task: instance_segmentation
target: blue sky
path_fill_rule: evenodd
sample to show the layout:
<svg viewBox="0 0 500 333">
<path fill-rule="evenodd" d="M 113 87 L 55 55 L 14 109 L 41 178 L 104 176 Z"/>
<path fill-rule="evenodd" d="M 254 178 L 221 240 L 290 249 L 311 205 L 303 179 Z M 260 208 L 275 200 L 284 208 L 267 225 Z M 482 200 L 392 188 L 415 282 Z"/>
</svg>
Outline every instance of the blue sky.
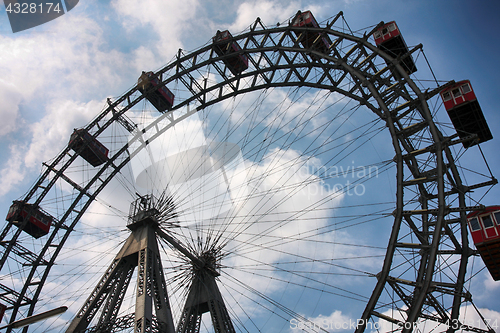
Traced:
<svg viewBox="0 0 500 333">
<path fill-rule="evenodd" d="M 40 172 L 42 162 L 55 157 L 67 143 L 72 129 L 86 124 L 102 109 L 107 97 L 118 97 L 133 86 L 142 70 L 157 70 L 174 58 L 179 48 L 188 51 L 209 43 L 216 30 L 230 29 L 234 33 L 245 30 L 259 16 L 267 26 L 273 26 L 278 22 L 284 22 L 298 10 L 312 10 L 318 21 L 322 21 L 342 11 L 351 29 L 363 31 L 381 21 L 396 20 L 408 45 L 413 46 L 422 43 L 425 54 L 438 80 L 470 80 L 495 139 L 483 144 L 482 148 L 493 174 L 498 177 L 500 158 L 497 153 L 499 141 L 495 130 L 500 124 L 500 116 L 497 111 L 497 81 L 500 71 L 497 55 L 500 51 L 500 41 L 498 36 L 500 5 L 493 2 L 456 0 L 442 1 L 384 1 L 356 0 L 320 1 L 285 1 L 173 0 L 169 1 L 95 0 L 82 0 L 72 11 L 53 21 L 32 29 L 12 34 L 4 7 L 0 9 L 0 178 L 0 210 L 6 213 L 12 201 L 21 197 L 31 186 Z M 477 278 L 477 306 L 497 311 L 500 288 L 483 271 Z M 355 318 L 356 306 L 346 308 L 334 307 L 325 311 L 316 311 L 313 315 L 340 319 Z M 480 165 L 481 172 L 486 172 L 485 166 L 473 160 L 481 158 L 476 149 L 461 160 L 465 166 Z M 497 185 L 483 198 L 482 203 L 488 205 L 498 204 L 500 190 Z M 437 117 L 440 122 L 450 123 L 442 107 Z M 423 70 L 420 78 L 432 80 L 432 76 Z M 419 66 L 425 63 L 419 58 Z"/>
</svg>

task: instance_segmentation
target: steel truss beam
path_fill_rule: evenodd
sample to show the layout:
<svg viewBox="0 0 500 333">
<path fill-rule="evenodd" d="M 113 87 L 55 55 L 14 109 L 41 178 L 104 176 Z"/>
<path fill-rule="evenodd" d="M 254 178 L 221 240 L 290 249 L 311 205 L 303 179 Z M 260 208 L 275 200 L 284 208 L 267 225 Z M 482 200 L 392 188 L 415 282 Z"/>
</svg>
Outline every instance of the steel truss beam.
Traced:
<svg viewBox="0 0 500 333">
<path fill-rule="evenodd" d="M 380 118 L 385 120 L 391 134 L 396 155 L 394 159 L 398 172 L 397 208 L 395 212 L 393 233 L 390 239 L 385 263 L 376 288 L 363 315 L 363 319 L 388 317 L 379 313 L 379 298 L 386 284 L 404 299 L 395 300 L 394 304 L 412 300 L 406 320 L 411 322 L 430 315 L 421 312 L 425 305 L 439 313 L 442 308 L 432 305 L 429 294 L 434 292 L 433 286 L 442 281 L 433 281 L 436 260 L 442 252 L 443 234 L 451 239 L 454 253 L 460 258 L 460 269 L 455 282 L 446 290 L 453 290 L 455 296 L 451 308 L 450 319 L 458 318 L 459 309 L 465 298 L 463 284 L 468 257 L 473 252 L 469 249 L 465 217 L 466 212 L 465 193 L 472 189 L 495 184 L 496 180 L 466 187 L 462 183 L 449 148 L 453 142 L 443 137 L 434 124 L 426 101 L 439 91 L 440 87 L 428 93 L 421 92 L 397 62 L 402 59 L 393 59 L 366 41 L 372 32 L 360 38 L 349 33 L 332 30 L 330 25 L 325 28 L 301 28 L 285 26 L 267 29 L 258 20 L 249 31 L 233 38 L 244 46 L 240 52 L 250 57 L 251 67 L 238 76 L 226 76 L 227 70 L 222 67 L 224 58 L 214 55 L 211 44 L 185 55 L 179 54 L 176 60 L 156 73 L 164 86 L 178 79 L 193 94 L 173 107 L 174 111 L 195 102 L 196 107 L 190 114 L 238 94 L 275 87 L 312 87 L 342 94 L 364 105 Z M 77 153 L 72 154 L 68 147 L 48 165 L 24 200 L 41 206 L 58 179 L 64 179 L 79 193 L 74 200 L 58 218 L 60 223 L 53 228 L 45 246 L 37 253 L 38 257 L 29 259 L 31 270 L 25 274 L 23 288 L 1 296 L 14 301 L 10 322 L 15 320 L 20 307 L 29 304 L 29 309 L 24 315 L 33 314 L 38 297 L 58 254 L 82 215 L 99 193 L 130 159 L 136 153 L 147 144 L 143 142 L 134 151 L 129 149 L 132 144 L 140 142 L 141 134 L 125 116 L 126 112 L 139 103 L 144 97 L 135 87 L 110 104 L 85 128 L 96 138 L 113 123 L 119 123 L 135 135 L 127 145 L 117 150 L 87 183 L 78 185 L 65 174 L 77 157 Z M 412 284 L 413 290 L 403 295 L 402 290 L 407 290 L 396 282 L 389 284 L 392 260 L 395 253 L 402 248 L 400 239 L 405 222 L 419 243 L 413 247 L 420 257 L 421 266 Z M 302 48 L 296 37 L 306 30 L 326 35 L 332 40 L 329 55 Z M 11 230 L 12 225 L 7 223 L 0 236 L 0 240 L 5 250 L 0 261 L 1 268 L 9 256 L 18 256 L 21 229 Z M 223 82 L 209 83 L 203 75 L 207 67 L 214 67 L 224 78 Z M 448 228 L 448 221 L 456 219 L 452 212 L 458 212 L 458 231 Z M 174 123 L 187 116 L 176 118 L 175 113 L 166 113 L 161 117 Z M 379 69 L 377 62 L 382 58 L 389 65 Z M 447 202 L 457 202 L 457 207 L 447 207 Z M 166 129 L 151 134 L 152 140 Z M 142 131 L 154 131 L 154 124 Z M 415 192 L 420 198 L 409 199 Z M 320 60 L 310 60 L 311 53 Z M 398 78 L 392 76 L 391 72 L 399 72 Z M 30 295 L 30 302 L 26 302 L 26 295 Z M 345 51 L 345 44 L 349 44 L 349 50 Z M 108 311 L 109 318 L 116 316 Z M 388 322 L 397 322 L 394 317 Z"/>
<path fill-rule="evenodd" d="M 167 294 L 166 285 L 157 244 L 155 231 L 153 226 L 147 224 L 134 230 L 129 237 L 98 284 L 72 322 L 66 332 L 71 333 L 82 332 L 86 330 L 92 320 L 101 309 L 98 324 L 90 331 L 108 331 L 114 327 L 121 304 L 134 270 L 137 266 L 137 284 L 136 293 L 135 328 L 134 332 L 139 333 L 158 331 L 156 332 L 174 333 L 173 319 Z M 155 307 L 156 323 L 153 322 L 153 302 Z"/>
<path fill-rule="evenodd" d="M 226 307 L 221 294 L 216 283 L 214 275 L 210 271 L 204 270 L 198 270 L 195 268 L 188 296 L 179 322 L 177 328 L 177 333 L 199 333 L 202 314 L 209 312 L 211 316 L 213 326 L 215 333 L 234 333 L 235 330 L 231 321 Z"/>
</svg>

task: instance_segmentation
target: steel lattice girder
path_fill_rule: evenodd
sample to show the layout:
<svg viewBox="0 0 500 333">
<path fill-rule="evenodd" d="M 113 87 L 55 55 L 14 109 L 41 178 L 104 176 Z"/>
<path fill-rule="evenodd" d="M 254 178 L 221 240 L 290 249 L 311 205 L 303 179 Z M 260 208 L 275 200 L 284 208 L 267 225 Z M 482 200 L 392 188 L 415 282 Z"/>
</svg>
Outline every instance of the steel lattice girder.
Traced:
<svg viewBox="0 0 500 333">
<path fill-rule="evenodd" d="M 238 76 L 225 77 L 225 81 L 210 85 L 196 85 L 196 74 L 199 69 L 216 64 L 223 57 L 214 57 L 210 45 L 183 56 L 179 53 L 178 58 L 157 73 L 163 85 L 178 79 L 192 91 L 193 95 L 172 108 L 177 109 L 196 101 L 200 103 L 197 110 L 239 94 L 272 87 L 293 86 L 305 86 L 337 92 L 357 101 L 386 121 L 393 139 L 398 170 L 398 207 L 396 212 L 394 233 L 389 243 L 388 258 L 392 256 L 398 245 L 399 229 L 406 210 L 421 217 L 422 225 L 413 230 L 430 230 L 430 224 L 434 223 L 434 236 L 424 238 L 420 232 L 421 247 L 430 245 L 429 263 L 415 283 L 424 285 L 415 289 L 415 301 L 407 321 L 414 321 L 420 314 L 427 295 L 432 285 L 434 262 L 439 252 L 441 230 L 447 230 L 445 219 L 450 211 L 445 206 L 446 196 L 456 194 L 459 198 L 459 207 L 465 208 L 464 195 L 468 188 L 463 187 L 449 150 L 450 141 L 442 137 L 433 122 L 425 101 L 432 95 L 422 93 L 396 62 L 367 41 L 368 36 L 359 37 L 327 28 L 292 28 L 288 27 L 264 28 L 258 20 L 251 30 L 233 38 L 244 43 L 242 51 L 252 59 L 253 68 Z M 32 314 L 43 285 L 60 249 L 90 203 L 129 160 L 127 146 L 116 152 L 95 177 L 79 190 L 80 194 L 60 219 L 60 224 L 54 228 L 40 256 L 49 265 L 33 265 L 18 299 L 22 299 L 38 270 L 43 269 L 42 280 L 38 283 L 28 314 Z M 51 188 L 73 162 L 77 155 L 70 155 L 68 147 L 47 168 L 24 200 L 41 204 Z M 86 129 L 91 131 L 97 136 L 114 122 L 118 122 L 129 110 L 143 99 L 144 95 L 137 95 L 137 88 L 133 88 L 108 106 Z M 328 56 L 301 48 L 291 31 L 299 32 L 306 29 L 328 35 L 333 41 L 333 56 Z M 404 167 L 408 168 L 414 179 L 427 170 L 420 170 L 416 156 L 423 150 L 435 164 L 430 168 L 436 172 L 435 179 L 417 184 L 405 184 Z M 420 207 L 425 210 L 435 206 L 434 199 L 438 199 L 436 211 L 422 214 L 415 209 L 405 210 L 404 190 L 413 185 L 425 198 Z M 461 269 L 455 285 L 455 295 L 461 295 L 466 262 L 469 253 L 463 212 L 461 214 Z M 429 129 L 433 143 L 423 148 L 413 147 L 411 136 L 415 133 L 404 129 L 416 123 L 421 124 L 420 131 Z M 368 305 L 364 318 L 368 319 L 373 313 L 379 295 L 391 269 L 390 262 L 382 269 L 383 280 Z M 390 78 L 388 66 L 378 72 L 374 61 L 377 56 L 389 61 L 401 74 L 401 78 L 394 85 Z M 0 264 L 9 256 L 20 233 L 18 229 L 9 241 Z M 452 177 L 457 190 L 453 193 L 445 191 L 444 182 L 445 174 Z M 62 238 L 48 260 L 45 256 L 57 234 Z M 457 317 L 462 296 L 455 296 L 451 318 Z M 346 52 L 337 47 L 345 42 L 353 46 Z M 312 61 L 307 56 L 313 52 L 324 60 Z M 2 241 L 8 234 L 10 225 L 3 230 Z M 15 320 L 19 301 L 12 314 L 11 321 Z M 164 118 L 178 121 L 170 114 L 165 114 Z M 249 86 L 241 87 L 244 80 L 251 82 Z M 451 172 L 446 174 L 443 165 L 447 165 Z M 435 221 L 428 219 L 433 213 L 437 217 Z M 80 210 L 76 210 L 77 203 L 84 204 Z M 437 193 L 426 191 L 437 187 Z M 72 222 L 63 228 L 65 221 Z M 141 135 L 136 135 L 133 140 L 138 140 Z M 135 127 L 127 127 L 135 133 Z M 54 171 L 56 176 L 49 177 Z"/>
</svg>

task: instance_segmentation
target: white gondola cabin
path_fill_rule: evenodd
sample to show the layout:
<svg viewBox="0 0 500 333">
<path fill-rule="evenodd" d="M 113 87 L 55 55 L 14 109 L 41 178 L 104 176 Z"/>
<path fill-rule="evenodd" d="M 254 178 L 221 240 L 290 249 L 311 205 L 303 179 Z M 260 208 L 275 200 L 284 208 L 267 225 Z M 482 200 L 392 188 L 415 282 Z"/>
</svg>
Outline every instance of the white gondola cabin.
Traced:
<svg viewBox="0 0 500 333">
<path fill-rule="evenodd" d="M 473 134 L 477 134 L 477 139 L 463 142 L 464 147 L 467 148 L 476 144 L 491 140 L 493 137 L 470 83 L 467 79 L 456 83 L 450 87 L 442 90 L 440 94 L 447 112 L 460 138 L 465 138 Z"/>
<path fill-rule="evenodd" d="M 397 25 L 394 20 L 390 22 L 385 24 L 374 32 L 374 37 L 376 46 L 381 50 L 385 52 L 389 55 L 394 58 L 402 57 L 409 52 L 408 48 Z M 402 59 L 401 64 L 406 73 L 410 74 L 416 72 L 417 68 L 410 53 L 407 56 Z"/>
<path fill-rule="evenodd" d="M 215 52 L 218 56 L 222 56 L 226 55 L 228 56 L 222 59 L 228 69 L 230 70 L 233 75 L 239 74 L 244 71 L 248 68 L 248 59 L 247 55 L 240 53 L 241 49 L 239 45 L 236 41 L 232 40 L 233 37 L 228 30 L 222 31 L 218 30 L 216 34 L 213 38 L 213 48 Z"/>
<path fill-rule="evenodd" d="M 49 231 L 54 218 L 40 208 L 22 201 L 14 201 L 9 210 L 7 215 L 6 220 L 12 223 L 19 228 L 22 227 L 24 231 L 35 238 L 39 238 L 46 235 Z M 23 227 L 23 223 L 28 219 L 24 227 Z"/>
<path fill-rule="evenodd" d="M 500 280 L 500 206 L 491 206 L 482 210 L 471 212 L 467 217 L 469 226 L 473 241 L 485 264 L 491 275 L 495 281 Z"/>
<path fill-rule="evenodd" d="M 328 55 L 330 52 L 330 46 L 332 43 L 328 35 L 322 35 L 318 32 L 310 32 L 308 31 L 301 34 L 294 32 L 303 47 L 307 49 L 311 49 L 318 52 Z M 298 11 L 294 18 L 291 22 L 291 26 L 296 27 L 304 27 L 319 28 L 319 25 L 316 20 L 311 11 L 306 11 L 304 12 Z M 315 54 L 311 53 L 311 58 L 314 60 L 318 60 L 321 58 Z"/>
<path fill-rule="evenodd" d="M 98 166 L 104 163 L 107 159 L 109 150 L 101 143 L 84 129 L 75 129 L 70 138 L 68 146 L 80 155 L 84 159 L 94 167 Z"/>
<path fill-rule="evenodd" d="M 143 72 L 138 81 L 138 89 L 141 93 L 145 94 L 146 99 L 160 112 L 165 112 L 171 109 L 173 105 L 174 101 L 174 94 L 165 86 L 160 86 L 160 80 L 155 76 L 153 72 L 149 71 L 150 72 Z"/>
</svg>

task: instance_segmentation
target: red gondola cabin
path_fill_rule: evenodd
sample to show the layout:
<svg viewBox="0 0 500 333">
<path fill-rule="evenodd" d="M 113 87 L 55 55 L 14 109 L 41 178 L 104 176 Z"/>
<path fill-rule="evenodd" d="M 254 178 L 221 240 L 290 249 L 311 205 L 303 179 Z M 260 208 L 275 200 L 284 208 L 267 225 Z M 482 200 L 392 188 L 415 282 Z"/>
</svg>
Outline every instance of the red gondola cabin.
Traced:
<svg viewBox="0 0 500 333">
<path fill-rule="evenodd" d="M 469 226 L 474 243 L 491 275 L 495 281 L 500 280 L 500 206 L 490 206 L 483 210 L 471 212 L 467 217 Z"/>
<path fill-rule="evenodd" d="M 471 86 L 469 80 L 464 80 L 454 84 L 454 85 L 443 90 L 440 94 L 448 114 L 460 138 L 464 138 L 473 134 L 477 134 L 478 140 L 471 140 L 462 142 L 465 148 L 493 139 L 491 132 Z"/>
<path fill-rule="evenodd" d="M 381 50 L 385 52 L 389 55 L 394 58 L 401 57 L 409 52 L 408 48 L 395 21 L 392 21 L 386 24 L 385 24 L 374 33 L 374 37 L 376 46 Z M 406 73 L 410 74 L 416 72 L 417 69 L 415 64 L 411 55 L 407 55 L 402 61 L 401 64 Z M 399 75 L 394 75 L 397 77 Z"/>
<path fill-rule="evenodd" d="M 302 36 L 296 32 L 294 32 L 298 39 L 300 37 L 300 42 L 303 47 L 307 49 L 312 49 L 319 52 L 327 55 L 330 53 L 330 49 L 331 41 L 327 35 L 322 36 L 319 32 L 313 32 L 305 31 Z M 306 11 L 304 12 L 298 11 L 291 23 L 291 26 L 296 27 L 304 27 L 319 28 L 319 25 L 310 11 Z M 321 59 L 315 54 L 310 54 L 314 61 Z"/>
<path fill-rule="evenodd" d="M 79 154 L 83 158 L 94 167 L 98 166 L 104 163 L 107 159 L 108 153 L 108 149 L 95 138 L 91 135 L 84 129 L 75 129 L 73 133 L 70 138 L 69 147 Z"/>
<path fill-rule="evenodd" d="M 19 201 L 14 201 L 9 210 L 6 219 L 7 221 L 11 222 L 16 226 L 21 228 L 26 218 L 29 216 L 28 220 L 24 226 L 23 230 L 35 238 L 38 238 L 47 234 L 53 221 L 53 217 L 34 205 Z"/>
<path fill-rule="evenodd" d="M 228 69 L 229 69 L 234 76 L 244 71 L 248 68 L 248 59 L 247 55 L 240 53 L 241 48 L 237 42 L 233 40 L 231 41 L 233 37 L 228 30 L 222 31 L 222 32 L 218 30 L 216 34 L 213 38 L 213 48 L 215 52 L 218 56 L 231 55 L 224 58 L 223 61 Z"/>
<path fill-rule="evenodd" d="M 145 94 L 146 99 L 160 112 L 165 112 L 169 110 L 173 106 L 174 100 L 174 94 L 165 86 L 158 87 L 160 83 L 159 79 L 151 72 L 143 72 L 138 81 L 138 89 L 141 93 Z"/>
</svg>

